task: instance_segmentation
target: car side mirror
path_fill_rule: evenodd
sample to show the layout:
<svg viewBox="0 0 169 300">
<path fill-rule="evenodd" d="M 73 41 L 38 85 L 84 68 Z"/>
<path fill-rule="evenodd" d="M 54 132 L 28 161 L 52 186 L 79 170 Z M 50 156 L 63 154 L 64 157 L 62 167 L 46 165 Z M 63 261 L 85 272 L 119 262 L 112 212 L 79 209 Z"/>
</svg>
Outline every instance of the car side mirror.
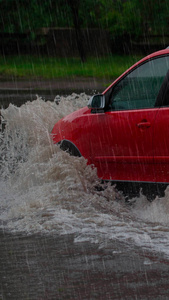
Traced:
<svg viewBox="0 0 169 300">
<path fill-rule="evenodd" d="M 96 110 L 103 110 L 105 107 L 105 96 L 102 94 L 95 94 L 97 95 L 93 95 L 89 100 L 88 104 L 88 108 L 90 108 Z"/>
</svg>

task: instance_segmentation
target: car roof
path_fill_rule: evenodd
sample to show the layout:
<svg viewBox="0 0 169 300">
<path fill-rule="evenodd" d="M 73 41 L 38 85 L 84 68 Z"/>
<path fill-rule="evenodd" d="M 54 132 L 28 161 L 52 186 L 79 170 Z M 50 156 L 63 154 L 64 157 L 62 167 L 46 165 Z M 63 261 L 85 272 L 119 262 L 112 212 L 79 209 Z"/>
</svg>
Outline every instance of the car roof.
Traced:
<svg viewBox="0 0 169 300">
<path fill-rule="evenodd" d="M 146 60 L 150 59 L 154 57 L 163 55 L 168 54 L 169 54 L 169 47 L 165 48 L 167 49 L 160 50 L 152 53 L 146 56 L 140 60 L 135 64 L 131 67 L 133 67 L 138 64 L 140 64 L 140 63 L 145 61 Z"/>
<path fill-rule="evenodd" d="M 146 56 L 137 62 L 128 69 L 117 78 L 103 93 L 104 94 L 117 82 L 115 81 L 119 81 L 119 79 L 120 79 L 126 74 L 139 65 L 139 64 L 144 63 L 144 61 L 151 59 L 155 57 L 162 56 L 168 54 L 169 56 L 169 47 L 166 47 L 168 48 L 158 51 L 154 52 Z"/>
</svg>

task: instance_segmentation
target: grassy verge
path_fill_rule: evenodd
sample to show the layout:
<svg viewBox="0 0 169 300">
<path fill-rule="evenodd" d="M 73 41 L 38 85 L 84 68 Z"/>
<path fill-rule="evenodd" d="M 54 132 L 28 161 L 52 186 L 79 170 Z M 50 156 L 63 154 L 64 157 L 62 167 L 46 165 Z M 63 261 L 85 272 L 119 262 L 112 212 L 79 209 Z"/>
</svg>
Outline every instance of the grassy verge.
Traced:
<svg viewBox="0 0 169 300">
<path fill-rule="evenodd" d="M 21 56 L 5 56 L 7 57 L 0 56 L 0 77 L 1 79 L 17 77 L 24 79 L 32 79 L 36 77 L 46 79 L 50 79 L 70 77 L 86 77 L 109 78 L 115 78 L 117 77 L 130 66 L 141 58 L 141 56 L 123 55 L 115 55 L 104 57 L 90 57 L 83 65 L 79 58 L 67 58 L 49 57 L 45 57 L 29 56 L 23 55 Z"/>
</svg>

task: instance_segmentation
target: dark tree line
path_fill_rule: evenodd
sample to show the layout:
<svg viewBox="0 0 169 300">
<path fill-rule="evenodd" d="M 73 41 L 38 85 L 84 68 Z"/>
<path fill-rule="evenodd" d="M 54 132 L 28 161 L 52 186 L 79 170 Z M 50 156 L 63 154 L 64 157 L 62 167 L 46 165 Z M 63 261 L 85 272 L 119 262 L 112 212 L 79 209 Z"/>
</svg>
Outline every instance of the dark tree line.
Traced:
<svg viewBox="0 0 169 300">
<path fill-rule="evenodd" d="M 0 31 L 11 32 L 23 32 L 27 30 L 35 31 L 37 28 L 44 27 L 80 27 L 97 27 L 108 28 L 115 34 L 122 34 L 126 32 L 130 34 L 138 35 L 147 33 L 147 30 L 156 34 L 168 32 L 169 18 L 169 0 L 121 0 L 0 0 Z"/>
<path fill-rule="evenodd" d="M 168 34 L 169 20 L 169 0 L 118 0 L 0 0 L 0 32 L 13 33 L 21 33 L 30 32 L 31 39 L 34 39 L 39 28 L 46 27 L 75 27 L 77 43 L 80 55 L 83 62 L 85 59 L 85 52 L 83 46 L 83 40 L 81 32 L 81 28 L 97 28 L 108 29 L 112 37 L 112 38 L 126 35 L 134 37 L 136 39 L 141 36 L 150 34 L 159 35 L 157 34 L 163 35 Z"/>
</svg>

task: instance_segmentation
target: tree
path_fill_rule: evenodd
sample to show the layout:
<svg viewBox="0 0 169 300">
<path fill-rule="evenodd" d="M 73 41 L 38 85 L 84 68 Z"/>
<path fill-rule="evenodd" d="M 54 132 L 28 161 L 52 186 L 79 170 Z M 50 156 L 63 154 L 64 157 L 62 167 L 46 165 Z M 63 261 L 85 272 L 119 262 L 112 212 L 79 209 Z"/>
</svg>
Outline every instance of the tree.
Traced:
<svg viewBox="0 0 169 300">
<path fill-rule="evenodd" d="M 67 0 L 67 2 L 70 7 L 72 14 L 73 22 L 76 34 L 76 38 L 78 50 L 81 58 L 82 62 L 85 62 L 86 56 L 84 48 L 83 37 L 81 29 L 81 20 L 79 14 L 79 12 L 80 0 Z"/>
<path fill-rule="evenodd" d="M 51 21 L 50 16 L 50 10 L 49 1 L 45 0 L 43 2 L 43 6 L 41 0 L 37 1 L 38 0 L 0 0 L 0 31 L 3 32 L 14 33 L 14 32 L 18 33 L 28 31 L 34 31 L 38 28 L 41 27 L 45 27 L 49 26 Z"/>
<path fill-rule="evenodd" d="M 110 0 L 104 1 L 106 0 L 99 0 L 102 2 L 101 9 L 101 16 L 102 16 L 100 21 L 103 26 L 109 28 L 112 34 L 116 36 L 121 36 L 125 34 L 136 37 L 136 38 L 142 35 L 147 35 L 148 33 L 155 34 L 163 34 L 168 32 L 168 12 L 169 6 L 168 1 L 162 0 L 161 1 L 157 0 L 148 0 L 150 1 L 144 0 L 141 1 L 137 0 L 113 0 L 115 1 Z"/>
<path fill-rule="evenodd" d="M 136 39 L 144 35 L 150 34 L 163 35 L 168 34 L 168 15 L 169 5 L 167 0 L 160 0 L 141 0 L 143 1 L 135 0 L 0 0 L 0 32 L 13 33 L 23 33 L 27 32 L 31 33 L 31 39 L 35 38 L 36 34 L 38 28 L 47 27 L 75 27 L 77 45 L 81 59 L 84 62 L 86 58 L 82 33 L 82 28 L 100 28 L 108 29 L 112 37 L 112 39 L 118 37 L 118 39 L 124 35 L 132 37 Z"/>
</svg>

